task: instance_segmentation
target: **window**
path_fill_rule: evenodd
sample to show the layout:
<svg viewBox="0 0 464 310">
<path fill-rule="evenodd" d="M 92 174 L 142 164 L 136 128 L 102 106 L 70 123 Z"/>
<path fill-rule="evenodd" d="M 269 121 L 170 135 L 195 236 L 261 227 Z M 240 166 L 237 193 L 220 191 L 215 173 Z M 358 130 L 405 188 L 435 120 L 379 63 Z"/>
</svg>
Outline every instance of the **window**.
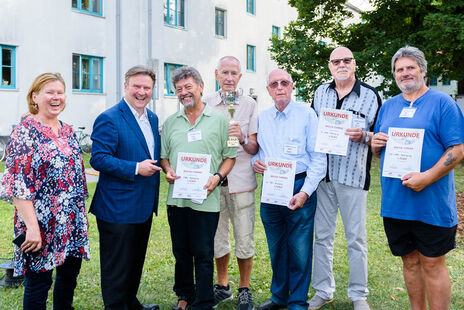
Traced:
<svg viewBox="0 0 464 310">
<path fill-rule="evenodd" d="M 447 79 L 443 79 L 442 81 L 442 85 L 445 86 L 449 86 L 450 85 L 450 81 L 447 77 Z"/>
<path fill-rule="evenodd" d="M 164 68 L 164 73 L 165 81 L 164 85 L 165 85 L 164 91 L 164 95 L 167 96 L 175 96 L 176 94 L 175 88 L 171 81 L 172 74 L 177 68 L 182 67 L 182 65 L 176 64 L 165 63 Z"/>
<path fill-rule="evenodd" d="M 14 89 L 15 87 L 15 47 L 12 46 L 0 45 L 0 69 L 1 67 L 0 74 L 0 89 Z"/>
<path fill-rule="evenodd" d="M 216 8 L 215 13 L 215 32 L 216 36 L 223 37 L 224 39 L 225 35 L 225 23 L 226 11 L 221 9 Z"/>
<path fill-rule="evenodd" d="M 295 98 L 297 102 L 304 102 L 303 96 L 302 95 L 306 90 L 306 88 L 304 87 L 297 87 L 296 90 L 296 94 Z"/>
<path fill-rule="evenodd" d="M 179 27 L 185 27 L 185 6 L 184 4 L 185 0 L 164 0 L 164 23 L 168 25 Z"/>
<path fill-rule="evenodd" d="M 255 0 L 246 0 L 246 8 L 247 12 L 253 15 L 255 15 Z"/>
<path fill-rule="evenodd" d="M 325 47 L 326 46 L 326 42 L 321 40 L 320 42 L 319 40 L 319 45 Z"/>
<path fill-rule="evenodd" d="M 272 36 L 274 36 L 278 38 L 280 38 L 280 27 L 274 26 L 272 26 Z"/>
<path fill-rule="evenodd" d="M 250 71 L 254 72 L 255 70 L 255 46 L 249 45 L 247 45 L 247 70 Z"/>
<path fill-rule="evenodd" d="M 216 79 L 215 84 L 215 90 L 218 91 L 220 90 L 220 85 L 218 81 Z"/>
<path fill-rule="evenodd" d="M 102 0 L 72 0 L 72 7 L 73 9 L 87 13 L 98 15 L 102 16 Z"/>
<path fill-rule="evenodd" d="M 83 55 L 73 54 L 72 59 L 73 64 L 72 65 L 72 87 L 74 91 L 89 92 L 94 92 L 101 93 L 103 90 L 103 58 Z"/>
<path fill-rule="evenodd" d="M 437 78 L 435 77 L 431 77 L 430 80 L 430 86 L 437 86 Z"/>
</svg>

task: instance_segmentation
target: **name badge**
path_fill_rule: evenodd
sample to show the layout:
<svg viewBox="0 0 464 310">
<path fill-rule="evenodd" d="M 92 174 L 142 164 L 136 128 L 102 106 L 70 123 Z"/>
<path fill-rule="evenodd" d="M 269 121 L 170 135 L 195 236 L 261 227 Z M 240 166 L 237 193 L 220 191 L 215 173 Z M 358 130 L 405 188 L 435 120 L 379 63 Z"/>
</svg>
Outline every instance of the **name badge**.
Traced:
<svg viewBox="0 0 464 310">
<path fill-rule="evenodd" d="M 287 154 L 295 155 L 298 154 L 298 145 L 294 144 L 284 144 L 284 153 Z"/>
<path fill-rule="evenodd" d="M 199 129 L 195 130 L 193 130 L 188 132 L 188 143 L 198 141 L 202 139 L 201 130 Z"/>
<path fill-rule="evenodd" d="M 358 115 L 353 115 L 352 122 L 352 128 L 358 128 L 365 129 L 366 127 L 366 119 Z"/>
<path fill-rule="evenodd" d="M 417 108 L 403 108 L 400 115 L 400 118 L 412 118 L 414 116 L 416 109 Z"/>
</svg>

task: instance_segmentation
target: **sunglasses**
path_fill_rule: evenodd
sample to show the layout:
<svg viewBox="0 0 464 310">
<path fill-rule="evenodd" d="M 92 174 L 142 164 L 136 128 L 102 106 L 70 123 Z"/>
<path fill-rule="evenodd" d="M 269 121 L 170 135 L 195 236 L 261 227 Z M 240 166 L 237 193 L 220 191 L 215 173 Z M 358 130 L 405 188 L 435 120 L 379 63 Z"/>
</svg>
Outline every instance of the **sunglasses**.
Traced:
<svg viewBox="0 0 464 310">
<path fill-rule="evenodd" d="M 286 80 L 279 80 L 281 81 L 276 81 L 272 83 L 269 84 L 269 87 L 273 89 L 277 88 L 280 84 L 282 87 L 286 87 L 290 85 L 290 81 Z"/>
<path fill-rule="evenodd" d="M 354 59 L 353 57 L 344 57 L 346 58 L 337 59 L 333 59 L 329 61 L 335 66 L 338 66 L 343 60 L 343 63 L 347 65 L 351 63 Z"/>
</svg>

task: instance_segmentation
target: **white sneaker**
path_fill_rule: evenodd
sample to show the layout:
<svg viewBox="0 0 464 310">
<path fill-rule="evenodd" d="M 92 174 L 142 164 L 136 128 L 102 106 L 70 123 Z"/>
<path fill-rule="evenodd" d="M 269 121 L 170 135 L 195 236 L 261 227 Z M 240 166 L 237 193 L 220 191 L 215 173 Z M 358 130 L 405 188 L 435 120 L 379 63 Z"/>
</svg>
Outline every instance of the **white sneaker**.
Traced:
<svg viewBox="0 0 464 310">
<path fill-rule="evenodd" d="M 357 301 L 353 301 L 354 310 L 370 310 L 370 308 L 366 300 L 355 300 Z"/>
<path fill-rule="evenodd" d="M 317 295 L 314 295 L 309 302 L 308 310 L 312 310 L 319 309 L 325 305 L 333 301 L 333 297 L 332 299 L 324 299 Z"/>
</svg>

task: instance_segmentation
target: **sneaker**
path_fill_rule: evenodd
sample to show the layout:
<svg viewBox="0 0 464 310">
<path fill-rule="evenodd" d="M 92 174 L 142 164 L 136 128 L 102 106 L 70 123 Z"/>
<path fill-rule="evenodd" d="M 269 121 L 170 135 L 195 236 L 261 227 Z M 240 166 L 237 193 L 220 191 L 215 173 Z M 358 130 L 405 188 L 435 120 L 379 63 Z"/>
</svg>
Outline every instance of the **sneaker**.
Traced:
<svg viewBox="0 0 464 310">
<path fill-rule="evenodd" d="M 238 301 L 238 305 L 237 309 L 240 310 L 254 310 L 254 308 L 251 291 L 247 287 L 243 287 L 238 289 L 238 298 L 237 296 Z"/>
<path fill-rule="evenodd" d="M 357 301 L 353 301 L 354 310 L 370 310 L 370 308 L 366 300 L 355 300 Z"/>
<path fill-rule="evenodd" d="M 233 297 L 232 291 L 229 284 L 226 286 L 228 287 L 217 284 L 215 284 L 213 289 L 214 291 L 215 304 L 216 306 L 221 302 L 223 302 L 232 299 Z"/>
<path fill-rule="evenodd" d="M 312 310 L 319 309 L 325 305 L 333 301 L 333 299 L 324 299 L 317 295 L 314 295 L 309 302 L 308 310 Z"/>
</svg>

